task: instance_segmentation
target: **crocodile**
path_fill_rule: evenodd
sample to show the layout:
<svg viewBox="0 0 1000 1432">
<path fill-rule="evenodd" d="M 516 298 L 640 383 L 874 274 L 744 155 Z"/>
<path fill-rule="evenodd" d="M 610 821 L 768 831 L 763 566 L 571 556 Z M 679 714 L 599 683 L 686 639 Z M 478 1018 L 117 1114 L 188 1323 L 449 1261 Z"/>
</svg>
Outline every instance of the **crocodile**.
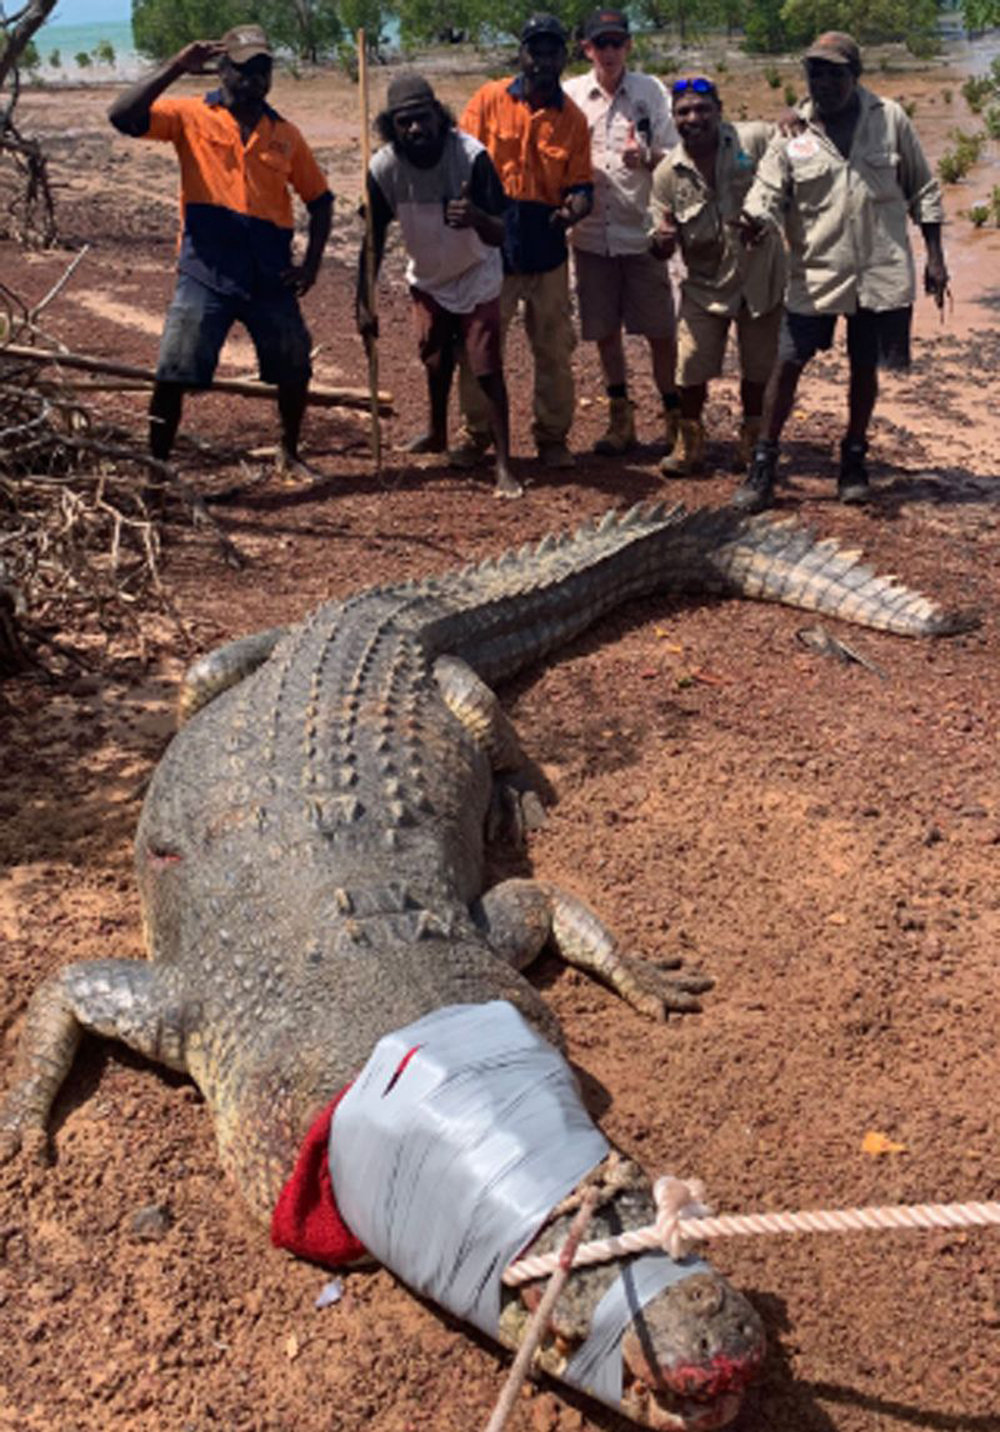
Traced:
<svg viewBox="0 0 1000 1432">
<path fill-rule="evenodd" d="M 184 720 L 151 777 L 136 836 L 136 863 L 148 960 L 125 957 L 70 965 L 44 983 L 29 1001 L 11 1088 L 0 1108 L 0 1157 L 47 1149 L 45 1124 L 84 1030 L 115 1039 L 194 1080 L 212 1112 L 222 1162 L 257 1217 L 270 1220 L 317 1113 L 357 1074 L 381 1037 L 444 1007 L 507 1001 L 558 1051 L 564 1049 L 557 1020 L 522 971 L 547 942 L 651 1016 L 696 1009 L 708 981 L 626 955 L 588 905 L 546 882 L 519 878 L 483 889 L 487 829 L 500 791 L 517 810 L 527 762 L 492 687 L 564 645 L 621 603 L 658 592 L 747 596 L 789 604 L 907 636 L 945 635 L 972 624 L 791 522 L 721 511 L 640 506 L 460 571 L 372 589 L 322 605 L 299 624 L 241 638 L 195 663 L 183 685 Z M 637 1311 L 623 1336 L 624 1409 L 640 1425 L 704 1432 L 729 1422 L 764 1353 L 762 1321 L 747 1299 L 706 1264 Z M 615 1271 L 583 1267 L 573 1272 L 543 1341 L 539 1362 L 559 1376 Z M 654 1214 L 649 1180 L 624 1155 L 594 1221 L 596 1232 L 648 1223 Z M 505 1293 L 498 1341 L 517 1346 L 538 1285 Z M 537 1246 L 558 1244 L 570 1214 L 556 1211 Z"/>
</svg>

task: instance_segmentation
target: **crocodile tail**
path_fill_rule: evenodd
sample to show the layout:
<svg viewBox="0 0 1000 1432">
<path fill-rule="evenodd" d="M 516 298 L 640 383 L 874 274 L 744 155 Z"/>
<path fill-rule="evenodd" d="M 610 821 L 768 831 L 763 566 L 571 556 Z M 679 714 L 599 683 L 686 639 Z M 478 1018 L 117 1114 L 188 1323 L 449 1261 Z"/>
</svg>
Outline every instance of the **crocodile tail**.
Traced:
<svg viewBox="0 0 1000 1432">
<path fill-rule="evenodd" d="M 878 574 L 863 561 L 859 550 L 842 548 L 834 539 L 816 540 L 812 532 L 791 519 L 777 520 L 764 516 L 742 519 L 706 551 L 706 561 L 718 577 L 722 590 L 750 598 L 780 602 L 875 629 L 908 636 L 947 636 L 971 630 L 980 624 L 978 613 L 947 609 L 900 583 L 894 576 Z"/>
</svg>

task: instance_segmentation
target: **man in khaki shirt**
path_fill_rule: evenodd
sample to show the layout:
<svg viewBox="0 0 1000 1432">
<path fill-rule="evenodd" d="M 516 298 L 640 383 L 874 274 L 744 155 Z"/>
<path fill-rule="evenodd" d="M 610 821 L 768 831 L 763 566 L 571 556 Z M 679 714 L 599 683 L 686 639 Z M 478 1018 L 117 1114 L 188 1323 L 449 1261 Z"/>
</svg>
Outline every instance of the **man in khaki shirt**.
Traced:
<svg viewBox="0 0 1000 1432">
<path fill-rule="evenodd" d="M 664 474 L 677 476 L 699 471 L 703 464 L 704 431 L 702 421 L 708 381 L 721 373 L 728 332 L 735 322 L 740 353 L 742 422 L 740 469 L 745 467 L 759 434 L 765 386 L 774 365 L 786 275 L 784 247 L 780 231 L 774 223 L 762 228 L 760 240 L 752 249 L 742 244 L 737 224 L 758 163 L 776 130 L 775 126 L 762 123 L 731 124 L 722 120 L 722 106 L 714 83 L 701 75 L 677 79 L 672 88 L 673 115 L 682 143 L 661 161 L 654 174 L 651 199 L 652 251 L 659 257 L 669 257 L 679 247 L 686 266 L 678 326 L 678 377 L 681 419 L 677 445 L 660 464 Z"/>
<path fill-rule="evenodd" d="M 831 346 L 837 315 L 846 315 L 850 372 L 848 426 L 841 448 L 838 495 L 846 503 L 866 503 L 871 494 L 866 466 L 867 432 L 877 396 L 879 367 L 906 369 L 916 272 L 906 224 L 909 217 L 922 228 L 926 247 L 925 290 L 942 306 L 948 285 L 940 234 L 943 212 L 940 192 L 906 112 L 894 101 L 879 98 L 857 82 L 862 69 L 859 47 L 849 35 L 831 31 L 820 35 L 806 53 L 805 66 L 810 98 L 801 111 L 803 126 L 797 134 L 775 140 L 764 157 L 744 207 L 743 226 L 746 241 L 755 243 L 766 219 L 783 216 L 790 254 L 790 275 L 777 364 L 766 394 L 764 426 L 746 478 L 732 500 L 743 511 L 760 511 L 772 502 L 780 434 L 792 408 L 801 371 L 816 352 Z"/>
</svg>

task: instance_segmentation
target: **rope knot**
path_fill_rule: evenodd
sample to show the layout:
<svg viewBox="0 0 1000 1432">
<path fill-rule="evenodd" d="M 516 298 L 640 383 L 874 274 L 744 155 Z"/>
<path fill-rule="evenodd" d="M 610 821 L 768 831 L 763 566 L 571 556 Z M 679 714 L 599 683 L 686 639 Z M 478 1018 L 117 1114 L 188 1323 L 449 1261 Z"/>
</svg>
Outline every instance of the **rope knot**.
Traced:
<svg viewBox="0 0 1000 1432">
<path fill-rule="evenodd" d="M 689 1251 L 688 1243 L 682 1235 L 679 1224 L 682 1218 L 698 1218 L 707 1216 L 711 1210 L 704 1204 L 705 1190 L 700 1180 L 694 1179 L 687 1182 L 668 1173 L 656 1179 L 653 1186 L 653 1193 L 657 1211 L 654 1226 L 657 1239 L 665 1252 L 675 1261 L 681 1261 Z"/>
</svg>

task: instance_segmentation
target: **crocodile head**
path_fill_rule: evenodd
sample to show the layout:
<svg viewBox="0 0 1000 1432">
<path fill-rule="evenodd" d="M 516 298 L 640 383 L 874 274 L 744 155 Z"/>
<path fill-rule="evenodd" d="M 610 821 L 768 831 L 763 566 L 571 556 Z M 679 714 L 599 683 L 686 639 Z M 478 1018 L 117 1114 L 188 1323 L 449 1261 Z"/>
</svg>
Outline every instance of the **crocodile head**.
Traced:
<svg viewBox="0 0 1000 1432">
<path fill-rule="evenodd" d="M 744 1388 L 756 1375 L 764 1356 L 765 1340 L 762 1322 L 750 1302 L 720 1275 L 709 1271 L 695 1273 L 657 1296 L 629 1326 L 623 1339 L 623 1410 L 641 1426 L 685 1432 L 712 1432 L 727 1425 L 738 1413 Z"/>
<path fill-rule="evenodd" d="M 640 1425 L 656 1432 L 712 1432 L 729 1424 L 738 1413 L 744 1390 L 760 1369 L 766 1349 L 762 1320 L 747 1298 L 705 1263 L 696 1259 L 682 1275 L 648 1300 L 626 1326 L 621 1339 L 621 1392 L 615 1401 L 596 1385 L 592 1390 Z M 553 1310 L 536 1359 L 539 1366 L 558 1379 L 586 1388 L 591 1380 L 575 1357 L 592 1333 L 599 1304 L 619 1278 L 623 1266 L 612 1262 L 575 1267 Z M 648 1226 L 654 1214 L 651 1184 L 635 1162 L 614 1153 L 607 1177 L 595 1174 L 598 1184 L 605 1182 L 606 1198 L 593 1215 L 588 1237 L 598 1238 Z M 521 1343 L 529 1317 L 542 1296 L 544 1284 L 540 1279 L 510 1290 L 501 1314 L 501 1338 L 509 1347 Z M 569 1227 L 572 1209 L 560 1209 L 538 1235 L 530 1251 L 544 1254 L 561 1246 Z"/>
</svg>

